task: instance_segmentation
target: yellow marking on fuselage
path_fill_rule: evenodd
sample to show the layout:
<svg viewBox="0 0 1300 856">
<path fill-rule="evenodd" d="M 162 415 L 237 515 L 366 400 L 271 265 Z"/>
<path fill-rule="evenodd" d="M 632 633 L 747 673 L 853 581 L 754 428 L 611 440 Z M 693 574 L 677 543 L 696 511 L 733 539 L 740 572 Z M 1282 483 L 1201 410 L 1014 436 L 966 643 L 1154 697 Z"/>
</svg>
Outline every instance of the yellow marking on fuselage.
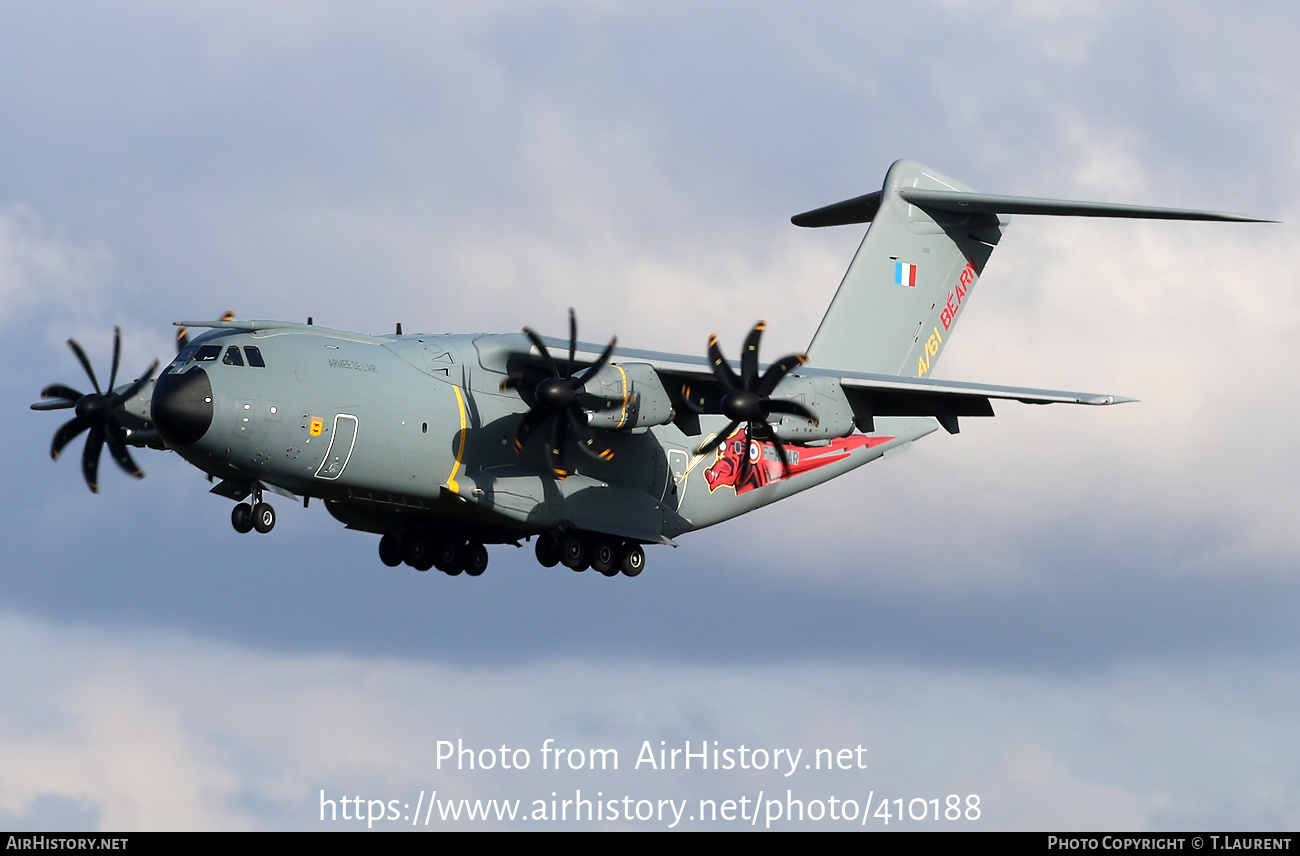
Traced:
<svg viewBox="0 0 1300 856">
<path fill-rule="evenodd" d="M 459 493 L 459 486 L 455 479 L 456 474 L 461 466 L 466 443 L 467 411 L 463 395 L 459 386 L 453 386 L 458 405 L 460 424 L 460 435 L 454 464 L 446 484 L 453 493 Z"/>
<path fill-rule="evenodd" d="M 621 414 L 619 423 L 616 427 L 616 430 L 623 427 L 627 419 L 627 406 L 630 398 L 630 394 L 627 377 L 625 372 L 618 364 L 612 364 L 614 368 L 618 370 L 622 378 L 623 397 Z"/>
</svg>

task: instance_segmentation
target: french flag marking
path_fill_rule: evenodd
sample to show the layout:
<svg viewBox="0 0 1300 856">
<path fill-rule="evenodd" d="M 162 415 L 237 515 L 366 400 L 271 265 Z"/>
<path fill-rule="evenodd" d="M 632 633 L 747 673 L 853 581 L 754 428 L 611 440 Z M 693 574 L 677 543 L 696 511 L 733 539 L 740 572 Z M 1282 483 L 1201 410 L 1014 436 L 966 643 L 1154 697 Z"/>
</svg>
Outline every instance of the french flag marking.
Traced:
<svg viewBox="0 0 1300 856">
<path fill-rule="evenodd" d="M 896 262 L 895 267 L 895 283 L 899 285 L 910 287 L 915 287 L 916 283 L 916 265 L 902 262 Z"/>
</svg>

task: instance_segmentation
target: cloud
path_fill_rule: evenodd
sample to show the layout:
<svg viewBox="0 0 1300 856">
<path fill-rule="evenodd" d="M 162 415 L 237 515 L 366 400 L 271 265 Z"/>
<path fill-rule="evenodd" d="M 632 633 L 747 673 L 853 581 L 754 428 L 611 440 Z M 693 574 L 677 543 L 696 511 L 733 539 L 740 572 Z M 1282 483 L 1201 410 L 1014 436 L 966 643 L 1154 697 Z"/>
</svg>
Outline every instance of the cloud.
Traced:
<svg viewBox="0 0 1300 856">
<path fill-rule="evenodd" d="M 54 232 L 31 206 L 10 202 L 0 207 L 0 324 L 11 324 L 38 308 L 67 313 L 95 297 L 94 288 L 111 272 L 112 256 L 104 245 L 83 245 Z"/>
<path fill-rule="evenodd" d="M 1294 758 L 1285 750 L 1293 692 L 1285 664 L 1224 660 L 1185 664 L 1173 670 L 1131 666 L 1095 676 L 1048 680 L 992 674 L 983 670 L 878 666 L 723 668 L 553 660 L 523 667 L 455 667 L 400 659 L 308 654 L 274 656 L 174 635 L 108 633 L 9 617 L 0 622 L 7 649 L 37 652 L 27 661 L 10 658 L 2 668 L 7 686 L 22 686 L 0 717 L 0 809 L 17 818 L 62 810 L 64 819 L 95 817 L 100 829 L 364 828 L 365 822 L 320 822 L 321 798 L 359 797 L 402 802 L 407 819 L 420 793 L 437 790 L 443 798 L 549 800 L 551 794 L 688 800 L 694 813 L 700 800 L 769 797 L 828 800 L 937 799 L 977 795 L 981 821 L 960 828 L 1182 828 L 1245 821 L 1247 828 L 1284 828 L 1296 819 L 1283 794 L 1295 788 Z M 679 747 L 689 740 L 694 747 L 802 750 L 808 768 L 709 770 L 636 766 L 644 748 Z M 547 737 L 551 747 L 583 750 L 583 762 L 556 770 L 554 754 L 541 769 Z M 852 770 L 816 770 L 818 748 L 852 760 Z M 590 749 L 616 749 L 619 769 L 590 770 Z M 1271 759 L 1247 760 L 1256 740 L 1275 747 Z M 664 824 L 576 823 L 597 828 L 661 828 Z M 525 769 L 501 769 L 501 746 L 518 764 L 528 757 Z M 67 683 L 52 685 L 32 678 L 53 668 Z M 954 828 L 933 818 L 904 827 Z M 1261 708 L 1250 701 L 1261 689 L 1273 702 Z M 389 818 L 380 828 L 411 828 Z"/>
</svg>

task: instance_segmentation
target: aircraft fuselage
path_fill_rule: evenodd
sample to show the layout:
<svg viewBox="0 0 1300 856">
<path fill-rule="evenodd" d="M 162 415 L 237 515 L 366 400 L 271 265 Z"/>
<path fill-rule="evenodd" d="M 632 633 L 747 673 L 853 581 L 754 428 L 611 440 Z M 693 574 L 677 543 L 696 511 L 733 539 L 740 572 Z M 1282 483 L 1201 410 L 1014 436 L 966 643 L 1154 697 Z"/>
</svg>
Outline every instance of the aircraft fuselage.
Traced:
<svg viewBox="0 0 1300 856">
<path fill-rule="evenodd" d="M 502 389 L 502 381 L 530 345 L 519 335 L 418 335 L 378 337 L 296 325 L 252 331 L 216 329 L 196 339 L 158 378 L 151 404 L 153 419 L 170 446 L 189 462 L 229 484 L 259 484 L 291 494 L 323 498 L 334 515 L 352 527 L 380 533 L 411 528 L 469 535 L 484 543 L 512 542 L 542 531 L 573 529 L 610 535 L 641 543 L 664 543 L 685 532 L 715 524 L 812 486 L 876 458 L 892 447 L 935 429 L 933 419 L 891 419 L 871 436 L 822 441 L 819 446 L 790 446 L 785 474 L 771 444 L 748 440 L 743 429 L 713 452 L 696 454 L 702 439 L 726 426 L 726 417 L 701 416 L 701 436 L 687 436 L 675 423 L 601 432 L 612 454 L 607 461 L 569 452 L 572 474 L 556 479 L 536 438 L 517 452 L 512 438 L 529 406 L 523 393 Z M 617 359 L 589 384 L 629 382 Z M 751 467 L 738 465 L 749 454 Z"/>
</svg>

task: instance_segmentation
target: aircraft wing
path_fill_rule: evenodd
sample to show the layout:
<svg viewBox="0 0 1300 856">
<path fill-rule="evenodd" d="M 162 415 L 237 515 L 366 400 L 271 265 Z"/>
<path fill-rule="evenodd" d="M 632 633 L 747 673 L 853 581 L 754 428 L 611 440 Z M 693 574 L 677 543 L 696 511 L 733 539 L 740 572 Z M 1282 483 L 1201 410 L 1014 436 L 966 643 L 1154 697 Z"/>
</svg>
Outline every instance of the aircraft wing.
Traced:
<svg viewBox="0 0 1300 856">
<path fill-rule="evenodd" d="M 800 397 L 816 412 L 829 436 L 846 434 L 854 425 L 870 434 L 875 416 L 921 416 L 935 418 L 950 433 L 958 433 L 958 417 L 994 417 L 991 399 L 1012 400 L 1027 404 L 1063 403 L 1100 406 L 1132 402 L 1137 400 L 1119 395 L 997 385 L 846 371 L 803 365 L 786 377 L 771 395 L 775 399 Z M 715 377 L 706 358 L 660 352 L 619 348 L 614 357 L 614 363 L 646 363 L 654 369 L 668 394 L 673 397 L 683 384 L 712 383 Z M 579 342 L 577 358 L 585 363 L 596 360 L 598 347 Z M 690 434 L 698 433 L 692 418 L 678 424 Z M 550 348 L 557 358 L 568 357 L 558 346 Z M 833 426 L 846 421 L 843 431 Z M 732 363 L 733 369 L 739 370 L 739 363 Z"/>
</svg>

